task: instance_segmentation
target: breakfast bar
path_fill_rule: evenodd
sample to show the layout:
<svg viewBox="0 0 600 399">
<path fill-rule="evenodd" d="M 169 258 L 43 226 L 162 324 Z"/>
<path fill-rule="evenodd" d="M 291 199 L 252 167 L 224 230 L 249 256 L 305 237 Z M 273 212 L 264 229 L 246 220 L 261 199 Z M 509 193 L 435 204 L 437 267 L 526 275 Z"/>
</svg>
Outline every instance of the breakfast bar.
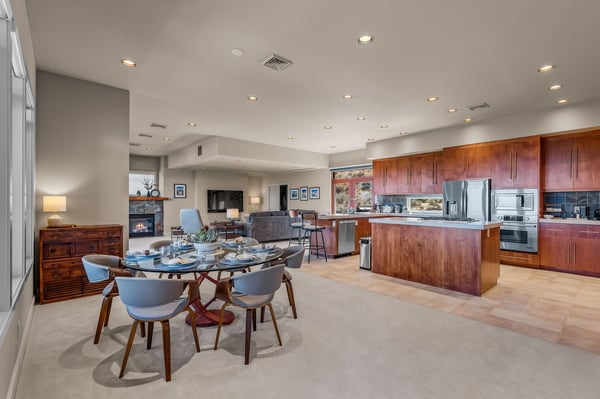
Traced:
<svg viewBox="0 0 600 399">
<path fill-rule="evenodd" d="M 429 221 L 420 218 L 402 217 L 371 219 L 372 237 L 372 271 L 378 273 L 406 280 L 479 296 L 497 284 L 500 268 L 500 223 L 482 222 Z"/>
</svg>

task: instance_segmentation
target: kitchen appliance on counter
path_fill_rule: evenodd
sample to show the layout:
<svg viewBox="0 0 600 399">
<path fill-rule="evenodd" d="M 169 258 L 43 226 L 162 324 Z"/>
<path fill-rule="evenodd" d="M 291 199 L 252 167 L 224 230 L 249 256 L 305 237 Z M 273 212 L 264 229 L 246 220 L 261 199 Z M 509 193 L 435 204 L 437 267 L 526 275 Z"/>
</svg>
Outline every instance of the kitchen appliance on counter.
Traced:
<svg viewBox="0 0 600 399">
<path fill-rule="evenodd" d="M 475 219 L 483 221 L 491 221 L 491 215 L 490 203 L 491 197 L 491 179 L 474 179 L 446 181 L 443 182 L 443 216 L 448 219 Z"/>
<path fill-rule="evenodd" d="M 595 209 L 594 212 L 594 217 L 593 215 L 594 220 L 600 220 L 600 209 Z"/>
<path fill-rule="evenodd" d="M 503 223 L 500 229 L 500 249 L 524 252 L 537 253 L 538 249 L 538 224 L 539 220 L 538 211 L 538 189 L 507 189 L 505 190 L 492 190 L 492 221 L 498 221 Z"/>
</svg>

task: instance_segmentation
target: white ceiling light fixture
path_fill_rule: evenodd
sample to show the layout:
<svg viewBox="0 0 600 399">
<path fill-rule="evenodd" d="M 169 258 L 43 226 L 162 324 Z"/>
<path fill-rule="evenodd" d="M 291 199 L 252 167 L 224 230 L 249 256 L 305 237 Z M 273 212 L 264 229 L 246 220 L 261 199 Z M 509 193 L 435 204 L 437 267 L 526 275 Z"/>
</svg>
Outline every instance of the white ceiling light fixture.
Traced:
<svg viewBox="0 0 600 399">
<path fill-rule="evenodd" d="M 406 135 L 409 133 L 406 131 L 402 131 L 401 133 L 400 131 L 400 135 Z"/>
<path fill-rule="evenodd" d="M 464 123 L 469 123 L 473 121 L 473 119 L 471 118 L 465 118 L 464 121 Z"/>
<path fill-rule="evenodd" d="M 197 126 L 197 123 L 193 122 L 188 122 L 187 125 L 193 127 Z"/>
<path fill-rule="evenodd" d="M 362 121 L 366 120 L 366 117 L 362 116 L 360 116 L 356 118 L 358 119 L 356 120 Z"/>
<path fill-rule="evenodd" d="M 154 148 L 150 147 L 146 147 L 145 149 L 149 151 L 150 151 Z"/>
<path fill-rule="evenodd" d="M 549 65 L 544 65 L 538 68 L 538 72 L 547 72 L 551 71 L 556 67 L 553 65 L 547 64 Z"/>
<path fill-rule="evenodd" d="M 293 136 L 289 136 L 285 138 L 288 140 L 293 140 L 296 138 Z"/>
<path fill-rule="evenodd" d="M 454 108 L 450 108 L 452 109 L 448 109 L 447 112 L 450 113 L 454 113 L 458 111 L 458 109 Z"/>
<path fill-rule="evenodd" d="M 425 100 L 428 102 L 434 102 L 438 100 L 440 98 L 436 96 L 432 96 L 430 97 L 429 97 Z"/>
<path fill-rule="evenodd" d="M 173 139 L 170 137 L 164 137 L 162 140 L 166 142 L 170 141 Z"/>
<path fill-rule="evenodd" d="M 325 125 L 324 128 L 326 130 L 331 130 L 332 128 L 332 126 L 330 125 Z"/>
<path fill-rule="evenodd" d="M 382 129 L 384 129 L 389 128 L 389 125 L 385 124 L 381 124 L 380 127 Z"/>
<path fill-rule="evenodd" d="M 373 137 L 366 139 L 369 141 L 375 141 L 375 138 L 371 138 Z"/>
<path fill-rule="evenodd" d="M 367 45 L 372 43 L 374 39 L 374 37 L 373 36 L 369 34 L 367 34 L 359 36 L 358 41 L 357 39 L 358 44 L 363 45 Z"/>
<path fill-rule="evenodd" d="M 246 97 L 247 100 L 251 102 L 255 102 L 258 101 L 258 98 L 254 96 L 250 96 Z"/>
<path fill-rule="evenodd" d="M 554 84 L 550 86 L 549 85 L 548 90 L 549 90 L 553 91 L 558 90 L 564 87 L 563 86 L 562 84 Z"/>
<path fill-rule="evenodd" d="M 126 58 L 121 58 L 120 61 L 121 64 L 127 67 L 133 68 L 137 66 L 136 62 L 132 59 Z"/>
<path fill-rule="evenodd" d="M 567 98 L 563 98 L 565 99 L 561 99 L 556 102 L 559 104 L 565 104 L 570 102 L 571 100 Z"/>
<path fill-rule="evenodd" d="M 345 94 L 347 95 L 343 95 L 343 99 L 349 100 L 353 98 L 354 97 L 350 94 Z"/>
<path fill-rule="evenodd" d="M 233 48 L 231 51 L 232 55 L 239 56 L 243 56 L 245 53 L 245 51 L 241 49 L 237 48 Z"/>
<path fill-rule="evenodd" d="M 335 149 L 337 147 L 334 145 L 330 145 L 331 150 L 332 149 Z"/>
</svg>

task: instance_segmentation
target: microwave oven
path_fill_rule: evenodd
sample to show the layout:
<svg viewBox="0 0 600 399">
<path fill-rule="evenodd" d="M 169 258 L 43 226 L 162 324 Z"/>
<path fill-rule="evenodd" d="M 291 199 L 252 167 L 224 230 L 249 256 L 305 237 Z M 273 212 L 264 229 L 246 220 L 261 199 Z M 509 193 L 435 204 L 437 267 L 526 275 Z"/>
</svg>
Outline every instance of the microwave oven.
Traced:
<svg viewBox="0 0 600 399">
<path fill-rule="evenodd" d="M 533 214 L 537 215 L 538 211 L 538 189 L 515 189 L 511 190 L 492 190 L 492 212 L 498 214 L 514 213 L 521 214 Z"/>
</svg>

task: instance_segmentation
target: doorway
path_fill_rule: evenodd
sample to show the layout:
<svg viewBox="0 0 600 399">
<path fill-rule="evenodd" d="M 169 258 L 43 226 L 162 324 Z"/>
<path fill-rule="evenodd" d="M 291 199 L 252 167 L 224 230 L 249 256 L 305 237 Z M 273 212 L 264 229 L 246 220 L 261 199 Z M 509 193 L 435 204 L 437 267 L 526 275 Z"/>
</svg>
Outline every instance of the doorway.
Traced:
<svg viewBox="0 0 600 399">
<path fill-rule="evenodd" d="M 268 211 L 288 211 L 288 184 L 276 184 L 274 185 L 268 185 Z"/>
</svg>

